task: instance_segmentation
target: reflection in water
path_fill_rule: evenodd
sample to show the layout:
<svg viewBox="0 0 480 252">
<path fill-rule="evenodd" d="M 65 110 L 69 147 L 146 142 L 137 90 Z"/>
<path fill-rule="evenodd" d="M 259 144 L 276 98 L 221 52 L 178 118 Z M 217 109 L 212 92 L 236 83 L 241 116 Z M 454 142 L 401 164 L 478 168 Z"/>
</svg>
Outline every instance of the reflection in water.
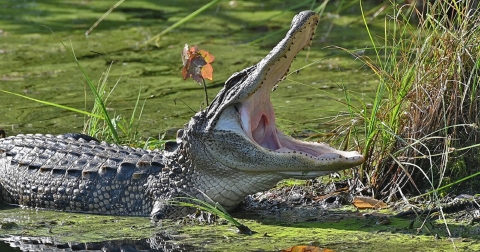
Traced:
<svg viewBox="0 0 480 252">
<path fill-rule="evenodd" d="M 84 243 L 74 242 L 58 242 L 55 238 L 49 237 L 33 237 L 11 236 L 12 237 L 1 239 L 6 243 L 0 243 L 0 251 L 4 252 L 13 251 L 81 251 L 106 251 L 113 252 L 118 251 L 127 252 L 142 251 L 146 252 L 151 251 L 163 251 L 174 252 L 191 251 L 195 250 L 195 247 L 188 245 L 180 244 L 167 234 L 160 233 L 148 238 L 137 240 L 128 239 L 104 241 L 102 242 L 88 242 Z"/>
</svg>

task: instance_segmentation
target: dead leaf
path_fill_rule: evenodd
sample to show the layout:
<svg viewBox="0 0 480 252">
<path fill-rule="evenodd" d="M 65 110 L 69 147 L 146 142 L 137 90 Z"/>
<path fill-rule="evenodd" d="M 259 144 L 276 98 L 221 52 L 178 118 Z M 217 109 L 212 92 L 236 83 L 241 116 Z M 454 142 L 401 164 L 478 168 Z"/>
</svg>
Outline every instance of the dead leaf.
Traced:
<svg viewBox="0 0 480 252">
<path fill-rule="evenodd" d="M 320 195 L 311 199 L 314 201 L 318 201 L 325 200 L 325 199 L 339 195 L 343 193 L 347 193 L 349 189 L 348 185 L 347 187 L 341 188 L 333 192 L 329 193 L 325 195 Z"/>
<path fill-rule="evenodd" d="M 215 58 L 212 54 L 204 50 L 200 50 L 197 46 L 188 47 L 188 44 L 185 44 L 184 48 L 182 51 L 182 59 L 183 65 L 182 72 L 182 76 L 184 80 L 191 78 L 201 85 L 203 84 L 204 79 L 213 80 L 213 68 L 211 64 Z"/>
<path fill-rule="evenodd" d="M 386 208 L 387 206 L 387 204 L 379 200 L 373 199 L 375 198 L 358 196 L 356 197 L 355 197 L 352 203 L 353 205 L 359 209 L 379 209 Z"/>
</svg>

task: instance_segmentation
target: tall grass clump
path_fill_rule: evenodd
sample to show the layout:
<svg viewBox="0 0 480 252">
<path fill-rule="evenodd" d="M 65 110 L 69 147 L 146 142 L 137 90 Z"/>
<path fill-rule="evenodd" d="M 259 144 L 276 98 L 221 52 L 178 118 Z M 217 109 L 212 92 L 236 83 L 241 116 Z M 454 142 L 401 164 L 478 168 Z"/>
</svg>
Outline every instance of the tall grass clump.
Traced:
<svg viewBox="0 0 480 252">
<path fill-rule="evenodd" d="M 423 1 L 421 5 L 413 4 L 399 5 L 392 0 L 391 14 L 385 17 L 383 34 L 372 34 L 367 16 L 363 16 L 366 29 L 370 37 L 374 57 L 359 56 L 375 73 L 379 81 L 374 102 L 364 102 L 363 107 L 352 109 L 353 114 L 358 116 L 364 124 L 354 130 L 356 138 L 365 140 L 364 154 L 367 160 L 360 169 L 359 176 L 375 196 L 390 200 L 403 188 L 413 189 L 417 193 L 423 193 L 425 189 L 433 190 L 462 180 L 480 170 L 480 149 L 477 144 L 480 136 L 478 131 L 480 107 L 478 84 L 480 61 L 480 14 L 477 9 L 478 1 L 474 0 L 464 1 Z M 347 93 L 347 101 L 357 99 L 353 95 Z"/>
<path fill-rule="evenodd" d="M 133 107 L 133 111 L 129 119 L 120 115 L 113 115 L 108 117 L 110 123 L 106 120 L 107 116 L 101 116 L 108 112 L 106 108 L 104 113 L 103 108 L 107 106 L 111 101 L 113 92 L 118 84 L 120 79 L 117 80 L 113 86 L 109 89 L 109 74 L 111 69 L 111 65 L 102 75 L 96 87 L 93 87 L 99 95 L 99 99 L 94 102 L 91 112 L 92 114 L 101 115 L 97 117 L 89 116 L 84 125 L 83 133 L 108 142 L 115 142 L 115 143 L 132 145 L 136 146 L 141 142 L 138 129 L 140 119 L 144 108 L 144 103 L 140 108 L 140 90 L 139 90 L 135 104 Z M 111 123 L 112 127 L 108 127 Z M 112 131 L 116 132 L 113 135 Z"/>
</svg>

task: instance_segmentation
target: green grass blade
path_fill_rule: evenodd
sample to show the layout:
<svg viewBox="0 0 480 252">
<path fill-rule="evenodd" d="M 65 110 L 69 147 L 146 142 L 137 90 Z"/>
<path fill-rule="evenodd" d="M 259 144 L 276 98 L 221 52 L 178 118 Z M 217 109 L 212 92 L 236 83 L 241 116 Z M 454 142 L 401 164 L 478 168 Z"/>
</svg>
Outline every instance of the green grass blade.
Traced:
<svg viewBox="0 0 480 252">
<path fill-rule="evenodd" d="M 226 220 L 237 227 L 240 233 L 245 234 L 251 235 L 253 233 L 248 227 L 244 225 L 239 222 L 234 218 L 219 204 L 214 205 L 202 200 L 196 198 L 190 197 L 177 197 L 173 200 L 169 201 L 169 203 L 176 206 L 189 207 L 200 209 L 202 211 L 208 212 L 216 215 Z"/>
<path fill-rule="evenodd" d="M 363 21 L 368 35 L 372 44 L 374 50 L 377 57 L 377 62 L 381 62 L 379 57 L 379 53 L 377 47 L 373 38 L 373 36 L 369 28 L 368 23 L 366 19 L 366 15 L 364 11 L 362 1 L 360 0 L 360 8 L 362 16 Z"/>
<path fill-rule="evenodd" d="M 98 26 L 100 22 L 101 22 L 116 8 L 126 0 L 120 0 L 114 5 L 105 13 L 90 27 L 90 29 L 85 32 L 86 37 L 87 36 L 92 32 L 94 28 Z"/>
<path fill-rule="evenodd" d="M 95 117 L 101 119 L 105 119 L 100 115 L 95 114 L 85 111 L 66 106 L 50 102 L 33 98 L 16 93 L 3 90 L 0 90 L 0 92 L 6 93 L 12 95 L 13 95 L 26 99 L 37 102 L 43 104 L 67 110 L 81 114 L 92 117 Z"/>
<path fill-rule="evenodd" d="M 220 1 L 221 0 L 212 0 L 212 1 L 203 6 L 170 26 L 158 34 L 154 36 L 139 46 L 140 48 L 145 46 L 149 43 L 159 38 L 163 35 L 174 29 L 196 17 L 196 16 L 210 7 Z"/>
<path fill-rule="evenodd" d="M 97 92 L 96 88 L 90 78 L 87 74 L 85 70 L 77 59 L 73 49 L 69 50 L 63 42 L 56 35 L 49 27 L 45 26 L 45 27 L 49 29 L 62 45 L 69 53 L 74 59 L 76 64 L 79 68 L 84 76 L 87 83 L 89 87 L 94 95 L 95 99 L 95 103 L 99 105 L 103 115 L 103 117 L 107 124 L 111 134 L 112 135 L 115 142 L 118 143 L 119 141 L 118 133 L 117 132 L 115 126 L 114 126 L 110 117 L 103 102 L 102 98 L 98 92 Z"/>
<path fill-rule="evenodd" d="M 57 37 L 60 42 L 63 46 L 70 54 L 73 58 L 74 58 L 75 62 L 81 71 L 85 78 L 95 98 L 95 102 L 99 105 L 105 120 L 111 133 L 113 137 L 115 142 L 119 143 L 119 139 L 118 134 L 106 109 L 105 105 L 103 102 L 102 98 L 98 92 L 97 91 L 93 83 L 80 63 L 76 57 L 76 56 L 73 49 L 70 51 L 61 40 Z"/>
</svg>

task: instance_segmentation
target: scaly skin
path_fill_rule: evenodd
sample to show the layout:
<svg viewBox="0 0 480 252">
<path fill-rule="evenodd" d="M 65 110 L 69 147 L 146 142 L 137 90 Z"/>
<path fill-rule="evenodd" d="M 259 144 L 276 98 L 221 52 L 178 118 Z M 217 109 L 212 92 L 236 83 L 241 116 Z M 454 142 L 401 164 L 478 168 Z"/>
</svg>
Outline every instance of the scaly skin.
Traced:
<svg viewBox="0 0 480 252">
<path fill-rule="evenodd" d="M 299 178 L 308 179 L 353 167 L 363 162 L 364 158 L 358 153 L 337 150 L 325 144 L 299 141 L 285 135 L 276 128 L 274 111 L 270 99 L 270 90 L 286 75 L 293 60 L 298 52 L 310 44 L 319 18 L 314 12 L 304 11 L 294 17 L 291 27 L 286 36 L 268 55 L 257 64 L 234 74 L 226 81 L 225 85 L 206 110 L 197 113 L 179 132 L 176 143 L 170 143 L 163 152 L 142 150 L 101 143 L 90 137 L 79 134 L 69 134 L 60 136 L 44 135 L 21 135 L 0 139 L 0 183 L 3 201 L 27 206 L 81 212 L 122 215 L 149 215 L 155 219 L 170 218 L 188 214 L 192 209 L 169 205 L 172 198 L 186 196 L 216 202 L 228 210 L 235 208 L 247 195 L 272 188 L 279 181 L 286 178 Z"/>
</svg>

